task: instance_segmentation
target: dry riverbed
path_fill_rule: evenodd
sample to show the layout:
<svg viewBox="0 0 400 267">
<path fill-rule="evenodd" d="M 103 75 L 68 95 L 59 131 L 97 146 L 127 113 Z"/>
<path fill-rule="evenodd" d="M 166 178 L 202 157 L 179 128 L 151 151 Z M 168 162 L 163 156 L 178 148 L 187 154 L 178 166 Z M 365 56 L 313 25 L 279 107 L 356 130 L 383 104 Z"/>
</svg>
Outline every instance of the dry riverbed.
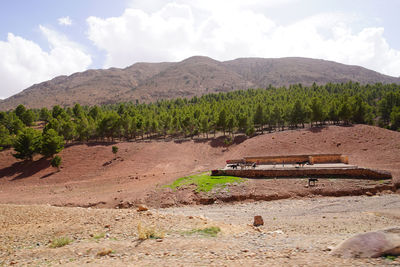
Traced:
<svg viewBox="0 0 400 267">
<path fill-rule="evenodd" d="M 370 259 L 342 259 L 329 255 L 329 249 L 354 234 L 400 225 L 400 197 L 397 193 L 368 197 L 362 196 L 354 197 L 295 199 L 235 204 L 217 204 L 206 206 L 188 206 L 139 212 L 134 209 L 95 209 L 56 207 L 41 205 L 0 205 L 0 266 L 64 265 L 69 266 L 147 266 L 151 265 L 166 266 L 200 266 L 209 265 L 228 266 L 247 265 L 276 266 L 280 265 L 325 266 L 339 266 L 400 265 L 400 258 L 393 260 L 384 258 Z M 51 248 L 51 242 L 62 237 L 69 238 L 71 242 L 63 247 Z M 261 215 L 264 219 L 264 226 L 252 227 L 254 215 Z M 139 233 L 150 229 L 155 237 L 139 241 Z M 222 230 L 214 237 L 200 230 L 213 228 Z M 142 229 L 137 231 L 139 223 Z"/>
</svg>

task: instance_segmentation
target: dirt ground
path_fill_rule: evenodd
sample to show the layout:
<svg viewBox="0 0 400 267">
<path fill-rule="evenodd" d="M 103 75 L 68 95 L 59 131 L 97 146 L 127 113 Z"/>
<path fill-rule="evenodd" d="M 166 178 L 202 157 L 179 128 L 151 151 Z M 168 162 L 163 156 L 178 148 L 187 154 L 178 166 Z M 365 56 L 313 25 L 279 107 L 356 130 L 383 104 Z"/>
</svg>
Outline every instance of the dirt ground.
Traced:
<svg viewBox="0 0 400 267">
<path fill-rule="evenodd" d="M 188 175 L 224 167 L 227 159 L 241 158 L 245 156 L 326 153 L 340 153 L 348 155 L 351 164 L 390 171 L 393 175 L 393 184 L 356 180 L 321 180 L 316 188 L 306 188 L 304 179 L 262 180 L 250 180 L 243 184 L 230 188 L 228 193 L 223 192 L 217 197 L 222 201 L 253 199 L 262 199 L 266 200 L 313 195 L 360 195 L 368 192 L 374 194 L 379 191 L 396 190 L 393 185 L 400 185 L 400 162 L 398 158 L 400 150 L 400 133 L 366 125 L 356 125 L 351 127 L 332 126 L 320 128 L 293 130 L 263 134 L 249 139 L 237 138 L 235 144 L 224 148 L 222 140 L 203 140 L 199 139 L 175 141 L 169 140 L 110 143 L 106 144 L 102 143 L 76 144 L 66 147 L 61 154 L 63 161 L 61 171 L 57 172 L 49 163 L 47 159 L 36 158 L 33 163 L 17 161 L 10 150 L 0 152 L 0 203 L 25 204 L 48 204 L 60 206 L 101 207 L 128 207 L 133 203 L 144 202 L 151 206 L 165 206 L 195 203 L 211 203 L 217 200 L 214 196 L 193 194 L 192 189 L 173 192 L 163 189 L 162 185 L 168 184 L 178 178 Z M 120 147 L 116 159 L 111 151 L 111 145 Z"/>
<path fill-rule="evenodd" d="M 16 205 L 4 204 L 0 205 L 0 266 L 51 266 L 55 265 L 74 266 L 264 266 L 400 266 L 400 258 L 346 259 L 330 256 L 329 251 L 341 242 L 358 233 L 398 226 L 400 218 L 400 196 L 396 194 L 387 194 L 382 196 L 363 196 L 292 199 L 235 204 L 202 205 L 156 209 L 140 212 L 133 209 L 104 209 L 55 207 L 47 205 Z M 137 227 L 139 223 L 144 227 L 154 226 L 156 231 L 164 234 L 163 239 L 155 239 L 139 240 Z M 192 234 L 194 230 L 213 226 L 222 229 L 215 237 Z M 68 237 L 73 241 L 65 247 L 49 248 L 50 241 L 58 237 Z M 261 215 L 264 219 L 264 225 L 259 227 L 252 226 L 254 215 Z"/>
</svg>

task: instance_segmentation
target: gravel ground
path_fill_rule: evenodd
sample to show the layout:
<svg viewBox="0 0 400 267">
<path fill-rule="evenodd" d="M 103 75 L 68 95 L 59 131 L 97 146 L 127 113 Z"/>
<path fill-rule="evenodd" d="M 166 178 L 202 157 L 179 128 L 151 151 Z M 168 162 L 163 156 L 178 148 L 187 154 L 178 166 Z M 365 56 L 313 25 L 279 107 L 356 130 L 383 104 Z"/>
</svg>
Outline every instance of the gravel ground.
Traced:
<svg viewBox="0 0 400 267">
<path fill-rule="evenodd" d="M 236 266 L 240 265 L 255 266 L 363 266 L 378 265 L 383 266 L 400 265 L 399 258 L 393 261 L 384 258 L 370 259 L 343 259 L 328 255 L 330 248 L 357 233 L 380 229 L 400 225 L 400 197 L 397 193 L 379 196 L 367 197 L 363 196 L 353 197 L 296 199 L 234 204 L 217 204 L 206 206 L 188 206 L 138 212 L 132 209 L 121 210 L 113 209 L 92 209 L 39 206 L 0 205 L 0 265 L 29 266 L 55 265 L 76 266 L 148 266 L 152 265 L 165 266 Z M 139 241 L 137 226 L 139 221 L 143 227 L 154 227 L 157 232 L 166 234 L 162 240 L 152 239 Z M 204 228 L 211 226 L 221 227 L 221 232 L 215 237 L 207 237 L 197 234 L 190 234 L 191 230 Z M 67 235 L 74 241 L 70 244 L 59 248 L 50 248 L 49 243 L 53 238 Z M 253 215 L 263 215 L 265 225 L 258 227 L 252 227 Z"/>
</svg>

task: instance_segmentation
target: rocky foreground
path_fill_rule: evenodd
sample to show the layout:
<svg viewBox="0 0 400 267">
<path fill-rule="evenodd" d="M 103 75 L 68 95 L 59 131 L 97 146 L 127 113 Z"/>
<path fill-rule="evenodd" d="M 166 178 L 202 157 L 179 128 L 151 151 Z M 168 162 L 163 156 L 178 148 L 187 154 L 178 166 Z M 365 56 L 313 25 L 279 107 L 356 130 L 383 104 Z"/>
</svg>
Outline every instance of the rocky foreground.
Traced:
<svg viewBox="0 0 400 267">
<path fill-rule="evenodd" d="M 207 265 L 230 266 L 244 265 L 249 266 L 339 266 L 400 265 L 400 259 L 393 257 L 365 258 L 342 258 L 330 255 L 330 251 L 344 240 L 356 234 L 400 225 L 400 194 L 388 194 L 380 196 L 335 197 L 323 198 L 292 199 L 264 202 L 252 202 L 230 205 L 191 206 L 149 210 L 143 207 L 141 212 L 136 209 L 94 209 L 57 207 L 42 205 L 0 205 L 0 266 L 62 265 L 67 266 L 146 266 L 150 265 L 165 266 L 202 266 Z M 252 225 L 255 214 L 263 217 L 264 225 L 257 227 Z M 54 241 L 69 239 L 69 244 L 59 244 Z M 221 231 L 209 233 L 203 229 L 217 229 Z M 146 238 L 145 233 L 151 233 L 150 238 Z"/>
</svg>

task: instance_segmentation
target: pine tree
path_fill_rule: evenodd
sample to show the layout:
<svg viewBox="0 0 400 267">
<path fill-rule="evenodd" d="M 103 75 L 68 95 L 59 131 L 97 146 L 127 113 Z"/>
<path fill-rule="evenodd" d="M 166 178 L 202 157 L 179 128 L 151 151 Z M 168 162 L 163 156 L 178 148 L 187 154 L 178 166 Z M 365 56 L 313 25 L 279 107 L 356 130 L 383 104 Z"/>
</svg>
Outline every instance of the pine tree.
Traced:
<svg viewBox="0 0 400 267">
<path fill-rule="evenodd" d="M 64 140 L 62 136 L 59 136 L 57 132 L 53 129 L 49 129 L 49 130 L 45 132 L 44 131 L 42 135 L 41 150 L 41 154 L 43 154 L 46 158 L 51 157 L 55 154 L 59 153 L 64 147 Z"/>
<path fill-rule="evenodd" d="M 32 160 L 34 155 L 40 152 L 41 144 L 41 139 L 40 132 L 31 128 L 26 128 L 25 130 L 18 135 L 13 144 L 14 149 L 16 153 L 12 155 L 17 159 Z"/>
</svg>

